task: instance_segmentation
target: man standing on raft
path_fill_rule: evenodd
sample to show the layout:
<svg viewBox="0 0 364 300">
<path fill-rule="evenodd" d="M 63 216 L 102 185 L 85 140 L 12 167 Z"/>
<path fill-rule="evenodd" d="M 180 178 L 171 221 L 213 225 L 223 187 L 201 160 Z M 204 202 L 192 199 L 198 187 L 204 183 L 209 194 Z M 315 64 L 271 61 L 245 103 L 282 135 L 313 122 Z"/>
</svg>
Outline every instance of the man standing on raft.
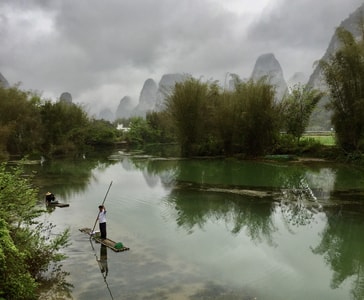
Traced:
<svg viewBox="0 0 364 300">
<path fill-rule="evenodd" d="M 107 234 L 106 231 L 106 208 L 102 205 L 100 205 L 99 208 L 98 221 L 99 219 L 99 227 L 101 235 L 101 239 L 106 239 Z"/>
</svg>

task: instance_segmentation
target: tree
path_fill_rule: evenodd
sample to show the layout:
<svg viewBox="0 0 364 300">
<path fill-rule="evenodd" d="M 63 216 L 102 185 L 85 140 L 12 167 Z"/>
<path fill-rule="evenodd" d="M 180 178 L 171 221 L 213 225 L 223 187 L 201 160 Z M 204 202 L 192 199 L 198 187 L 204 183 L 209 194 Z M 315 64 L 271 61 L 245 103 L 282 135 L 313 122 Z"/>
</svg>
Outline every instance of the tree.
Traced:
<svg viewBox="0 0 364 300">
<path fill-rule="evenodd" d="M 177 83 L 173 92 L 167 99 L 166 110 L 171 117 L 177 136 L 177 140 L 181 147 L 182 156 L 201 155 L 232 154 L 238 151 L 255 156 L 272 149 L 279 132 L 277 117 L 278 110 L 274 100 L 275 89 L 263 79 L 256 82 L 252 81 L 242 82 L 235 75 L 235 91 L 221 93 L 216 82 L 209 82 L 203 83 L 199 80 L 191 78 L 181 83 Z"/>
<path fill-rule="evenodd" d="M 81 147 L 85 144 L 86 133 L 86 129 L 90 124 L 90 122 L 85 111 L 80 106 L 63 102 L 51 103 L 50 101 L 46 101 L 41 107 L 41 114 L 43 129 L 43 148 L 46 153 L 64 153 L 69 151 L 73 151 L 78 148 Z"/>
<path fill-rule="evenodd" d="M 12 239 L 6 222 L 0 217 L 0 267 L 1 271 L 0 280 L 1 278 L 0 287 L 0 298 L 5 297 L 8 299 L 35 299 L 34 291 L 36 290 L 37 285 L 34 278 L 33 279 L 28 271 L 27 273 L 26 265 L 22 256 L 22 254 L 15 245 Z"/>
<path fill-rule="evenodd" d="M 238 111 L 240 120 L 238 131 L 240 135 L 242 149 L 246 154 L 254 156 L 260 155 L 272 150 L 273 148 L 279 133 L 279 123 L 280 117 L 278 107 L 274 101 L 275 93 L 274 87 L 268 83 L 266 78 L 264 77 L 257 81 L 250 80 L 246 82 L 236 82 L 235 87 L 237 96 L 240 102 L 240 107 Z"/>
<path fill-rule="evenodd" d="M 22 167 L 15 167 L 10 170 L 5 164 L 0 164 L 0 186 L 1 190 L 0 197 L 0 243 L 0 299 L 4 298 L 9 299 L 29 300 L 37 298 L 37 290 L 43 281 L 50 278 L 45 275 L 52 263 L 57 268 L 49 270 L 59 284 L 64 283 L 64 273 L 57 269 L 58 263 L 66 257 L 58 252 L 68 245 L 69 230 L 67 229 L 57 236 L 53 238 L 51 232 L 53 225 L 39 222 L 36 218 L 43 212 L 36 207 L 38 191 L 32 187 L 29 177 L 25 177 Z"/>
<path fill-rule="evenodd" d="M 152 142 L 156 140 L 156 135 L 157 133 L 151 128 L 146 120 L 141 117 L 134 117 L 130 119 L 129 130 L 126 134 L 126 137 L 132 144 L 141 145 Z"/>
<path fill-rule="evenodd" d="M 84 134 L 84 140 L 85 144 L 90 145 L 111 145 L 115 142 L 118 132 L 114 125 L 108 121 L 104 120 L 98 120 L 94 119 L 89 122 L 89 124 L 86 129 L 79 133 Z"/>
<path fill-rule="evenodd" d="M 39 112 L 40 98 L 36 93 L 23 91 L 17 87 L 5 88 L 0 86 L 0 139 L 3 149 L 0 149 L 4 152 L 19 154 L 31 153 L 35 149 L 39 149 L 41 138 L 41 121 Z"/>
<path fill-rule="evenodd" d="M 203 135 L 207 135 L 204 124 L 209 117 L 209 115 L 206 110 L 209 92 L 209 83 L 204 83 L 191 77 L 180 83 L 176 83 L 175 87 L 171 95 L 166 99 L 166 110 L 171 117 L 174 126 L 176 130 L 177 139 L 181 147 L 181 154 L 184 156 L 194 155 L 198 153 L 198 145 L 201 145 L 201 139 Z"/>
<path fill-rule="evenodd" d="M 175 135 L 173 129 L 174 129 L 172 123 L 170 116 L 166 113 L 166 111 L 157 112 L 153 111 L 154 112 L 148 112 L 146 115 L 146 119 L 147 123 L 154 132 L 154 136 L 156 137 L 156 141 L 154 142 L 164 143 L 168 143 L 175 142 Z"/>
<path fill-rule="evenodd" d="M 364 146 L 364 38 L 364 28 L 362 25 L 361 29 L 362 37 L 357 41 L 352 33 L 340 27 L 336 30 L 336 34 L 341 45 L 339 49 L 326 60 L 321 60 L 320 65 L 330 93 L 330 101 L 329 106 L 333 111 L 332 120 L 335 130 L 337 143 L 341 146 L 343 150 L 350 153 L 362 151 Z"/>
<path fill-rule="evenodd" d="M 241 115 L 241 106 L 238 98 L 236 93 L 228 91 L 224 91 L 219 100 L 216 106 L 216 112 L 215 116 L 217 128 L 217 134 L 222 143 L 222 147 L 224 151 L 227 155 L 233 154 L 235 145 L 239 144 L 239 138 L 241 136 L 238 129 L 240 121 Z"/>
<path fill-rule="evenodd" d="M 319 101 L 323 97 L 324 93 L 314 89 L 308 87 L 304 85 L 296 85 L 288 95 L 286 95 L 281 104 L 283 112 L 283 119 L 287 133 L 295 137 L 298 143 L 308 125 L 311 114 L 314 109 Z"/>
</svg>

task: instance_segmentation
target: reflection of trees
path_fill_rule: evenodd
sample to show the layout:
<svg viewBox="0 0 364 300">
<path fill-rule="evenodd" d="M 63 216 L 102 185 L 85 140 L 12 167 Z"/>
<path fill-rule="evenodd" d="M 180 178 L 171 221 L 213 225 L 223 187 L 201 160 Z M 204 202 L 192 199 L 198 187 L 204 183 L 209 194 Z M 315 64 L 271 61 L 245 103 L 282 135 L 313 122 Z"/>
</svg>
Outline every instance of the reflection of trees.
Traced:
<svg viewBox="0 0 364 300">
<path fill-rule="evenodd" d="M 264 237 L 269 243 L 273 244 L 272 233 L 276 230 L 271 215 L 275 205 L 273 201 L 269 200 L 259 199 L 252 197 L 230 194 L 224 194 L 213 192 L 199 191 L 191 189 L 174 189 L 171 193 L 168 199 L 175 209 L 177 213 L 177 224 L 188 231 L 192 231 L 195 226 L 202 228 L 208 220 L 224 220 L 227 226 L 232 228 L 231 231 L 233 234 L 237 234 L 245 228 L 248 235 L 255 241 L 261 241 Z"/>
<path fill-rule="evenodd" d="M 296 165 L 287 167 L 286 165 L 214 160 L 177 160 L 124 157 L 122 166 L 129 170 L 140 169 L 149 184 L 155 184 L 155 177 L 165 187 L 171 188 L 171 192 L 167 197 L 167 202 L 175 208 L 177 225 L 191 232 L 196 227 L 203 228 L 210 221 L 224 222 L 233 234 L 237 234 L 244 230 L 251 239 L 258 242 L 264 239 L 274 245 L 272 235 L 276 230 L 272 216 L 279 208 L 287 225 L 303 226 L 310 224 L 317 210 L 326 212 L 328 220 L 326 227 L 322 234 L 322 241 L 312 252 L 322 255 L 327 263 L 333 269 L 332 288 L 339 287 L 347 279 L 353 279 L 352 299 L 364 299 L 364 253 L 362 244 L 363 226 L 363 210 L 359 218 L 347 212 L 362 210 L 364 174 L 361 170 L 343 167 L 332 168 Z M 112 164 L 120 161 L 105 158 L 92 158 L 46 162 L 43 166 L 29 166 L 30 170 L 36 170 L 36 185 L 45 191 L 49 189 L 64 199 L 71 193 L 85 190 L 95 169 L 106 169 Z M 242 194 L 242 190 L 257 194 L 256 195 Z"/>
<path fill-rule="evenodd" d="M 276 231 L 272 218 L 272 213 L 274 209 L 274 203 L 270 200 L 266 201 L 253 198 L 249 198 L 244 201 L 234 202 L 232 206 L 231 213 L 233 215 L 233 219 L 234 227 L 232 231 L 234 233 L 240 232 L 243 227 L 245 227 L 248 235 L 255 241 L 261 241 L 263 236 L 271 244 L 273 244 L 272 235 L 273 232 Z"/>
<path fill-rule="evenodd" d="M 315 203 L 316 198 L 306 182 L 304 178 L 300 178 L 297 183 L 289 188 L 285 187 L 282 191 L 282 195 L 280 197 L 280 205 L 282 216 L 284 220 L 287 225 L 289 224 L 297 226 L 302 225 L 300 226 L 308 225 L 313 219 L 314 215 Z M 289 184 L 293 184 L 290 181 Z"/>
<path fill-rule="evenodd" d="M 74 159 L 67 158 L 51 160 L 45 162 L 41 165 L 32 165 L 28 167 L 32 172 L 36 174 L 34 178 L 34 182 L 40 189 L 40 198 L 43 198 L 45 191 L 52 191 L 59 200 L 59 198 L 66 199 L 72 197 L 73 193 L 81 192 L 85 190 L 92 177 L 92 171 L 96 169 L 100 170 L 107 169 L 112 164 L 117 163 L 107 159 L 107 156 L 99 157 L 101 156 L 90 156 L 90 157 Z"/>
<path fill-rule="evenodd" d="M 208 222 L 224 222 L 234 235 L 244 230 L 256 242 L 265 240 L 274 245 L 273 234 L 276 230 L 272 216 L 279 209 L 287 227 L 294 226 L 306 226 L 313 222 L 316 212 L 327 212 L 328 222 L 323 234 L 322 242 L 312 251 L 323 256 L 334 272 L 332 280 L 332 288 L 338 287 L 347 279 L 352 279 L 352 300 L 364 299 L 364 253 L 362 243 L 363 223 L 359 223 L 358 218 L 345 214 L 347 210 L 354 211 L 363 207 L 355 201 L 363 198 L 362 188 L 364 180 L 364 173 L 342 167 L 331 168 L 327 166 L 282 165 L 254 163 L 245 163 L 214 160 L 152 161 L 144 160 L 139 166 L 145 173 L 163 178 L 163 184 L 171 188 L 171 192 L 166 199 L 176 212 L 177 225 L 191 232 L 197 227 L 204 228 Z M 334 208 L 340 210 L 341 215 L 332 213 Z"/>
<path fill-rule="evenodd" d="M 225 160 L 161 160 L 132 158 L 135 167 L 143 171 L 145 177 L 159 177 L 164 185 L 174 188 L 172 198 L 182 193 L 188 203 L 179 202 L 179 221 L 190 230 L 196 225 L 201 226 L 211 217 L 226 218 L 232 218 L 234 223 L 232 232 L 239 232 L 245 225 L 252 239 L 259 239 L 260 234 L 266 235 L 273 228 L 265 221 L 257 223 L 270 217 L 271 210 L 264 211 L 265 205 L 261 206 L 261 193 L 267 202 L 279 202 L 279 207 L 286 225 L 302 226 L 307 225 L 312 221 L 315 213 L 322 209 L 322 203 L 328 200 L 335 180 L 335 172 L 328 168 L 318 166 L 288 165 L 253 162 L 244 162 Z M 215 200 L 219 206 L 218 210 L 211 210 L 211 203 L 207 201 L 201 202 L 201 199 L 217 198 L 216 188 L 220 193 L 220 198 Z M 246 191 L 257 194 L 254 197 L 241 196 L 241 191 Z M 226 198 L 227 194 L 231 200 L 235 197 L 235 201 L 220 201 Z M 262 219 L 255 217 L 261 208 Z M 188 197 L 189 193 L 199 193 L 194 197 Z M 250 205 L 247 199 L 251 200 Z"/>
<path fill-rule="evenodd" d="M 331 191 L 332 191 L 335 178 L 335 174 L 331 169 L 325 168 L 312 168 L 308 169 L 298 168 L 293 168 L 288 172 L 282 174 L 282 193 L 278 198 L 283 218 L 287 225 L 302 226 L 310 224 L 314 217 L 315 213 L 322 210 L 322 206 L 327 201 Z"/>
<path fill-rule="evenodd" d="M 364 261 L 363 240 L 364 224 L 363 222 L 364 208 L 362 204 L 363 196 L 363 190 L 364 174 L 360 168 L 343 166 L 335 171 L 336 178 L 333 189 L 330 195 L 330 200 L 333 205 L 331 208 L 326 208 L 327 223 L 325 228 L 322 233 L 322 238 L 321 242 L 317 247 L 313 249 L 313 253 L 323 255 L 326 263 L 330 266 L 333 271 L 333 276 L 331 282 L 331 288 L 338 288 L 347 280 L 352 280 L 351 299 L 359 300 L 364 298 Z"/>
<path fill-rule="evenodd" d="M 335 188 L 330 195 L 332 200 L 336 201 L 339 203 L 343 201 L 357 202 L 361 203 L 364 195 L 363 189 L 364 183 L 364 173 L 362 168 L 358 168 L 352 167 L 350 168 L 345 166 L 337 170 L 336 175 L 337 179 L 335 182 Z"/>
<path fill-rule="evenodd" d="M 322 234 L 322 238 L 321 242 L 317 247 L 313 249 L 314 253 L 322 255 L 327 263 L 334 272 L 331 283 L 331 288 L 338 288 L 346 280 L 350 278 L 352 279 L 351 299 L 359 300 L 364 298 L 364 263 L 363 238 L 364 226 L 362 214 L 355 215 L 341 210 L 338 206 L 335 210 L 327 211 L 327 224 Z"/>
<path fill-rule="evenodd" d="M 134 167 L 142 171 L 144 177 L 148 186 L 152 187 L 156 185 L 157 177 L 163 185 L 168 186 L 175 181 L 178 174 L 178 161 L 174 160 L 170 160 L 162 159 L 161 160 L 155 159 L 151 160 L 143 159 L 138 159 L 132 158 L 131 161 L 133 163 Z"/>
</svg>

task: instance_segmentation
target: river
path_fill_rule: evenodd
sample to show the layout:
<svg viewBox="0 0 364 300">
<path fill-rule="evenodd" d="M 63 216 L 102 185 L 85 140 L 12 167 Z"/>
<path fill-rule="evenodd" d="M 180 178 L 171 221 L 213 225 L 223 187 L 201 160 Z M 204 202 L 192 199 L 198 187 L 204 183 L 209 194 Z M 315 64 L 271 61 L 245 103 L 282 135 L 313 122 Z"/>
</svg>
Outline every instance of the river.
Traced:
<svg viewBox="0 0 364 300">
<path fill-rule="evenodd" d="M 68 257 L 63 264 L 63 269 L 68 272 L 67 281 L 70 285 L 68 298 L 77 300 L 104 299 L 255 299 L 263 300 L 300 299 L 340 300 L 364 298 L 364 174 L 363 169 L 352 166 L 316 162 L 311 164 L 246 161 L 227 159 L 178 159 L 129 154 L 119 151 L 100 159 L 63 160 L 28 166 L 36 175 L 35 180 L 40 189 L 40 206 L 44 194 L 48 191 L 54 192 L 58 201 L 71 205 L 64 208 L 57 207 L 42 215 L 43 220 L 56 224 L 54 235 L 66 228 L 71 230 L 70 246 L 63 250 Z M 130 247 L 129 251 L 116 253 L 91 240 L 78 229 L 94 226 L 99 204 L 104 200 L 107 211 L 107 230 L 109 238 Z M 111 188 L 105 200 L 107 189 L 112 181 Z"/>
</svg>

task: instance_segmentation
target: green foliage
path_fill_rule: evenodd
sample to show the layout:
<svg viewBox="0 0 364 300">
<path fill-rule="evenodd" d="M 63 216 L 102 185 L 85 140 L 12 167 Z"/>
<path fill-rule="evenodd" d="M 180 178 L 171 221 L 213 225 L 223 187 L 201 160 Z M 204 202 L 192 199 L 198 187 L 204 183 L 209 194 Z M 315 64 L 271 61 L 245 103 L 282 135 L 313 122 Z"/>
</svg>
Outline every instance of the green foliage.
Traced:
<svg viewBox="0 0 364 300">
<path fill-rule="evenodd" d="M 233 154 L 234 150 L 233 146 L 239 145 L 241 142 L 239 126 L 242 121 L 241 119 L 243 115 L 242 110 L 239 99 L 236 93 L 232 92 L 228 92 L 224 91 L 223 95 L 221 96 L 219 100 L 216 104 L 216 112 L 215 117 L 217 137 L 221 141 L 224 152 L 228 155 Z"/>
<path fill-rule="evenodd" d="M 231 92 L 223 91 L 222 94 L 216 83 L 204 83 L 193 78 L 188 79 L 181 83 L 177 83 L 172 94 L 167 98 L 166 111 L 169 115 L 176 133 L 177 140 L 181 147 L 182 156 L 231 154 L 239 152 L 254 156 L 262 154 L 266 151 L 273 148 L 278 132 L 278 108 L 274 102 L 274 89 L 265 80 L 242 82 L 235 76 L 235 91 Z"/>
<path fill-rule="evenodd" d="M 0 164 L 0 204 L 1 208 L 0 213 L 0 298 L 3 297 L 7 299 L 37 299 L 37 289 L 41 286 L 42 280 L 47 279 L 46 274 L 51 264 L 56 267 L 52 271 L 56 271 L 49 276 L 58 276 L 58 278 L 62 278 L 60 271 L 56 266 L 64 257 L 58 251 L 68 245 L 69 230 L 66 230 L 55 238 L 51 238 L 51 232 L 53 225 L 47 224 L 37 221 L 37 217 L 43 212 L 36 208 L 37 196 L 37 190 L 32 187 L 29 177 L 25 177 L 21 167 L 12 168 L 10 172 L 4 164 Z"/>
<path fill-rule="evenodd" d="M 181 83 L 177 83 L 172 94 L 166 99 L 166 111 L 170 117 L 176 134 L 176 138 L 181 147 L 181 152 L 183 156 L 200 155 L 207 155 L 216 153 L 220 142 L 216 132 L 217 125 L 216 122 L 216 105 L 220 96 L 216 83 L 205 83 L 191 77 Z"/>
<path fill-rule="evenodd" d="M 337 159 L 339 156 L 339 154 L 336 147 L 335 148 L 332 136 L 308 136 L 304 135 L 297 144 L 297 140 L 292 135 L 288 134 L 281 134 L 277 142 L 274 153 L 277 154 L 285 154 L 307 156 L 319 158 L 332 159 Z"/>
<path fill-rule="evenodd" d="M 42 100 L 38 95 L 33 92 L 22 91 L 17 86 L 9 88 L 0 87 L 0 159 L 4 159 L 8 158 L 9 154 L 24 155 L 32 154 L 52 156 L 84 151 L 88 149 L 90 146 L 109 145 L 115 142 L 117 138 L 117 131 L 109 122 L 96 120 L 90 120 L 85 111 L 81 106 L 64 102 L 58 102 L 54 103 L 49 100 Z"/>
<path fill-rule="evenodd" d="M 362 151 L 364 147 L 364 42 L 363 38 L 357 41 L 353 35 L 348 31 L 342 28 L 338 28 L 336 33 L 341 44 L 341 48 L 337 51 L 326 61 L 320 61 L 321 68 L 330 92 L 330 107 L 333 111 L 332 122 L 335 128 L 337 142 L 342 149 L 349 153 Z M 364 27 L 362 27 L 360 32 L 364 33 Z"/>
<path fill-rule="evenodd" d="M 39 110 L 40 99 L 39 96 L 32 92 L 27 92 L 19 90 L 17 87 L 5 88 L 0 86 L 0 152 L 18 153 L 22 154 L 29 153 L 35 148 L 39 148 L 41 137 L 41 122 Z"/>
<path fill-rule="evenodd" d="M 39 216 L 41 212 L 38 210 L 32 209 L 36 206 L 37 197 L 36 190 L 32 189 L 28 180 L 22 178 L 23 169 L 19 167 L 15 168 L 10 172 L 5 171 L 5 166 L 3 163 L 0 167 L 0 185 L 1 189 L 0 198 L 0 204 L 2 208 L 0 211 L 0 218 L 17 229 L 18 229 L 22 226 L 32 225 L 34 219 Z M 15 180 L 19 180 L 16 183 Z"/>
<path fill-rule="evenodd" d="M 267 82 L 266 78 L 255 81 L 251 80 L 247 82 L 241 82 L 235 85 L 236 87 L 236 93 L 240 100 L 242 109 L 238 112 L 241 114 L 241 125 L 240 132 L 242 140 L 243 149 L 246 154 L 255 156 L 264 154 L 272 150 L 279 134 L 280 114 L 279 107 L 274 103 L 275 92 L 274 87 Z"/>
<path fill-rule="evenodd" d="M 0 267 L 1 271 L 0 276 L 0 297 L 6 297 L 6 299 L 36 299 L 34 291 L 36 290 L 37 286 L 35 279 L 31 277 L 30 272 L 27 271 L 27 267 L 25 263 L 24 255 L 19 250 L 14 243 L 10 234 L 7 223 L 2 219 L 0 217 Z"/>
<path fill-rule="evenodd" d="M 323 147 L 323 146 L 320 142 L 313 138 L 307 138 L 299 141 L 299 151 L 296 153 L 303 154 L 314 154 L 316 157 L 319 152 L 320 152 Z"/>
<path fill-rule="evenodd" d="M 151 127 L 146 120 L 140 117 L 133 117 L 130 121 L 129 127 L 129 131 L 127 132 L 126 137 L 129 141 L 131 144 L 142 145 L 146 143 L 156 142 L 154 141 L 158 139 L 158 132 Z"/>
<path fill-rule="evenodd" d="M 41 109 L 42 123 L 44 132 L 43 133 L 44 140 L 43 147 L 46 153 L 51 153 L 59 151 L 61 149 L 66 152 L 74 150 L 78 146 L 85 144 L 86 133 L 85 130 L 89 125 L 88 117 L 81 107 L 76 105 L 63 102 L 51 103 L 50 101 L 46 101 L 44 105 L 42 105 Z M 68 145 L 68 148 L 63 146 Z"/>
<path fill-rule="evenodd" d="M 286 134 L 281 134 L 279 138 L 275 147 L 275 153 L 278 154 L 291 154 L 298 153 L 299 151 L 298 143 L 296 141 L 292 135 Z"/>
<path fill-rule="evenodd" d="M 170 117 L 165 111 L 160 111 L 162 112 L 150 112 L 146 114 L 146 120 L 151 129 L 154 131 L 154 135 L 156 139 L 155 142 L 162 143 L 168 143 L 175 142 L 175 134 L 174 129 L 171 118 Z"/>
<path fill-rule="evenodd" d="M 183 156 L 188 156 L 196 154 L 196 147 L 201 140 L 201 136 L 207 133 L 203 131 L 205 126 L 203 124 L 206 118 L 208 119 L 208 115 L 205 115 L 206 109 L 206 103 L 208 95 L 208 84 L 199 81 L 191 77 L 183 82 L 176 84 L 173 93 L 167 98 L 166 105 L 167 111 L 170 115 L 173 121 L 173 124 L 176 130 L 176 136 L 181 148 L 181 152 Z"/>
<path fill-rule="evenodd" d="M 110 145 L 114 143 L 117 136 L 117 130 L 115 126 L 109 122 L 104 120 L 99 120 L 93 119 L 85 131 L 84 143 L 88 145 Z"/>
<path fill-rule="evenodd" d="M 308 125 L 311 115 L 317 104 L 323 96 L 324 94 L 321 92 L 303 85 L 296 85 L 293 89 L 283 100 L 281 104 L 283 113 L 284 126 L 287 133 L 292 135 L 296 138 L 297 144 L 305 131 Z"/>
</svg>

